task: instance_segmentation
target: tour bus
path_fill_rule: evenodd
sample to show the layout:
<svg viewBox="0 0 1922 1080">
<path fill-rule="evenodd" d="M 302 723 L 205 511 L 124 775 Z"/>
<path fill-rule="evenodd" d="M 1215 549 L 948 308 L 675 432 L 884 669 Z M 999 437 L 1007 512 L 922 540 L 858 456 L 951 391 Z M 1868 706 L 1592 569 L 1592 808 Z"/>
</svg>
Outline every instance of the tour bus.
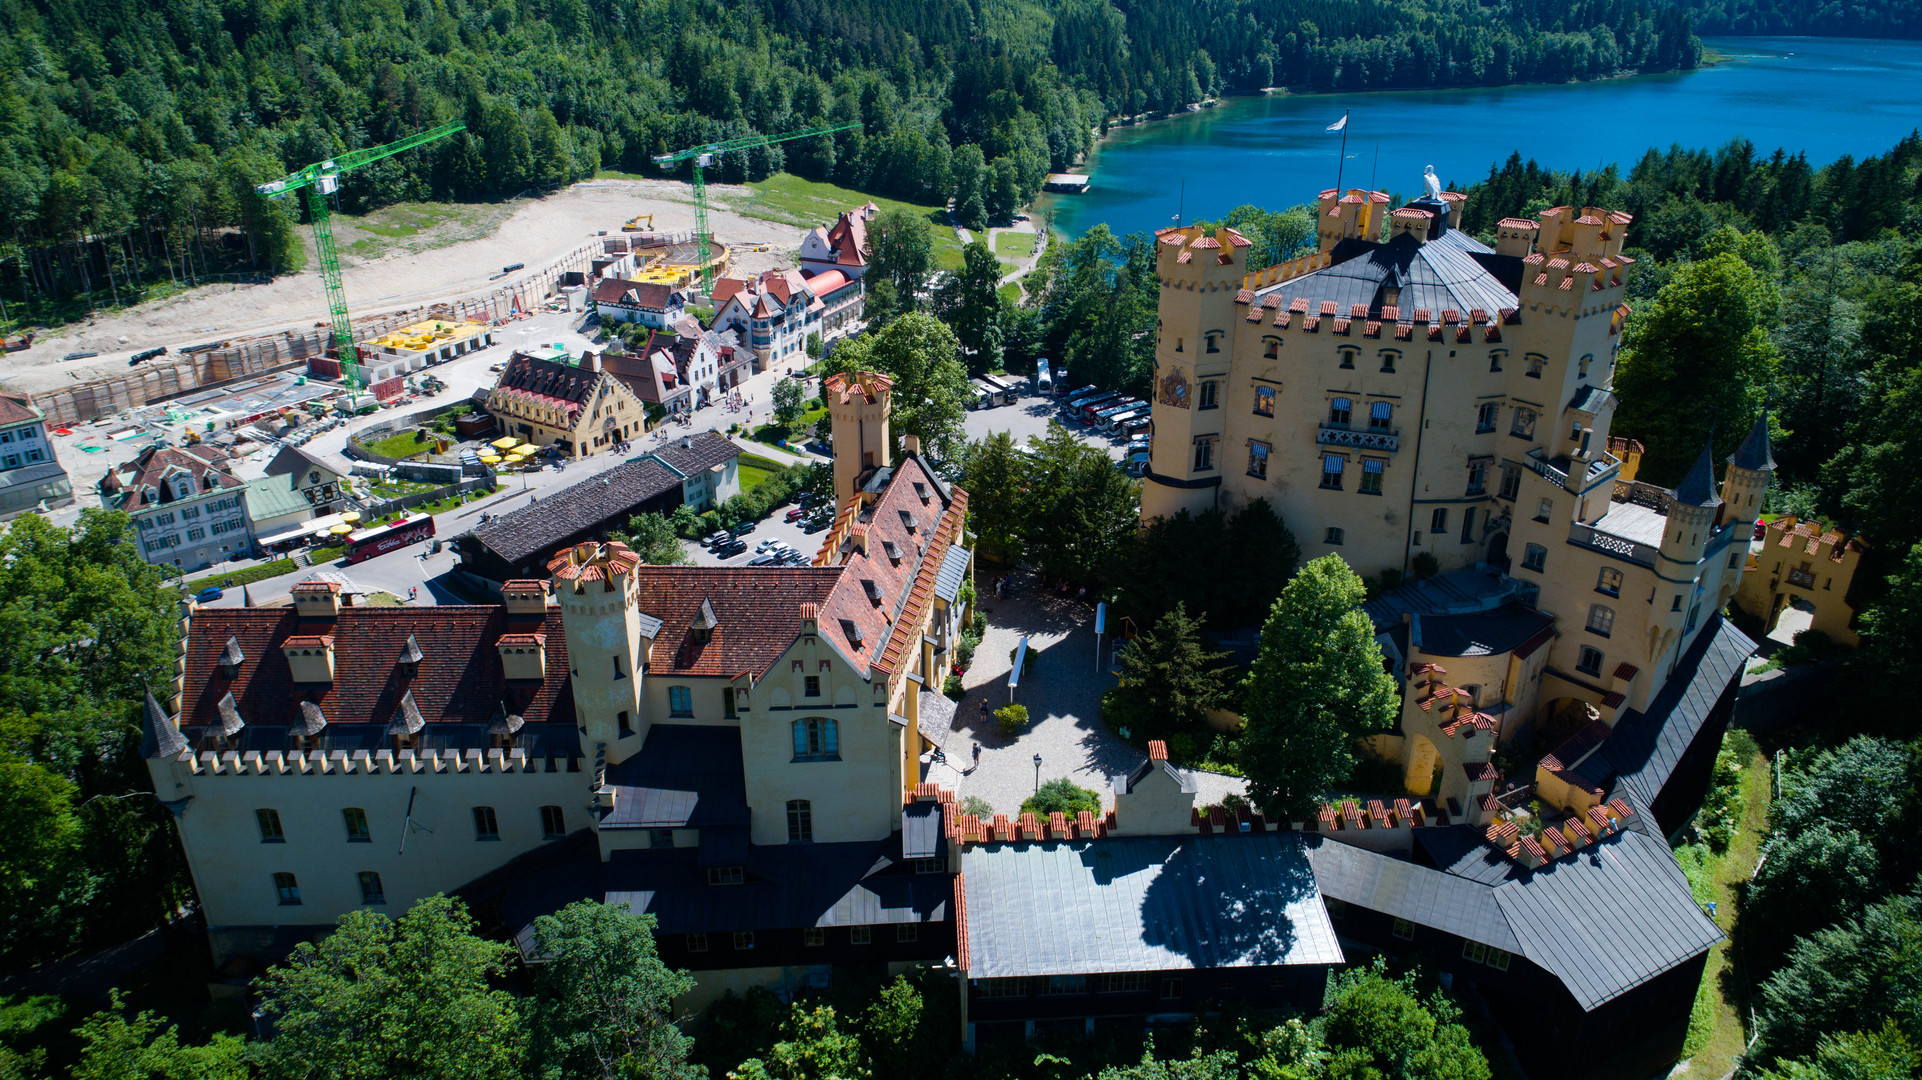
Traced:
<svg viewBox="0 0 1922 1080">
<path fill-rule="evenodd" d="M 416 518 L 405 518 L 386 525 L 380 525 L 348 534 L 346 560 L 349 564 L 361 562 L 435 536 L 435 523 L 431 516 Z"/>
<path fill-rule="evenodd" d="M 1113 417 L 1133 411 L 1137 408 L 1139 403 L 1131 399 L 1123 399 L 1108 406 L 1094 413 L 1087 418 L 1090 426 L 1104 431 L 1108 430 L 1109 422 Z"/>
<path fill-rule="evenodd" d="M 1098 388 L 1092 385 L 1088 385 L 1075 390 L 1058 392 L 1056 396 L 1060 402 L 1062 408 L 1068 408 L 1074 400 L 1086 398 L 1099 392 Z M 1065 383 L 1060 385 L 1065 387 Z"/>
<path fill-rule="evenodd" d="M 984 375 L 979 378 L 979 381 L 998 391 L 1003 404 L 1012 404 L 1020 397 L 1020 388 L 1017 381 L 1006 376 Z"/>
<path fill-rule="evenodd" d="M 1041 358 L 1037 360 L 1035 379 L 1035 392 L 1039 395 L 1045 397 L 1051 397 L 1053 392 L 1053 384 L 1049 359 Z"/>
<path fill-rule="evenodd" d="M 1139 400 L 1129 395 L 1121 395 L 1104 400 L 1087 403 L 1082 408 L 1077 417 L 1083 424 L 1096 425 L 1102 412 L 1120 407 L 1139 404 Z"/>
<path fill-rule="evenodd" d="M 994 402 L 991 394 L 986 388 L 976 383 L 970 382 L 971 393 L 966 400 L 966 409 L 973 410 L 991 408 Z"/>
<path fill-rule="evenodd" d="M 1122 428 L 1122 432 L 1130 438 L 1145 435 L 1151 432 L 1152 424 L 1151 410 L 1145 408 L 1137 417 L 1128 421 Z"/>
<path fill-rule="evenodd" d="M 1012 403 L 1012 397 L 1006 388 L 985 375 L 973 380 L 973 385 L 988 396 L 987 405 L 990 407 Z"/>
<path fill-rule="evenodd" d="M 1144 408 L 1140 406 L 1135 407 L 1108 417 L 1104 421 L 1103 430 L 1110 434 L 1120 434 L 1126 429 L 1126 425 L 1137 418 L 1146 415 Z"/>
<path fill-rule="evenodd" d="M 1117 399 L 1123 395 L 1113 391 L 1098 391 L 1092 394 L 1072 399 L 1061 408 L 1071 418 L 1079 419 L 1086 408 L 1090 406 L 1098 406 L 1106 402 Z"/>
<path fill-rule="evenodd" d="M 1072 384 L 1069 380 L 1070 374 L 1066 369 L 1062 368 L 1054 372 L 1054 387 L 1053 396 L 1058 399 L 1073 396 L 1083 391 L 1071 390 Z"/>
</svg>

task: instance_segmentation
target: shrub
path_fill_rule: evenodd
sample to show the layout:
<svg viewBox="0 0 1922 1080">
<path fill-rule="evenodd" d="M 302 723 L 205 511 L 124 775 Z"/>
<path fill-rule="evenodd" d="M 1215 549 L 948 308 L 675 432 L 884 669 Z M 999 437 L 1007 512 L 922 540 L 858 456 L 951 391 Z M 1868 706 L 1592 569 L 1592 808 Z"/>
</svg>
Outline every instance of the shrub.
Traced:
<svg viewBox="0 0 1922 1080">
<path fill-rule="evenodd" d="M 956 662 L 961 669 L 966 670 L 971 666 L 972 660 L 980 641 L 980 636 L 970 630 L 964 630 L 960 636 L 956 650 Z"/>
<path fill-rule="evenodd" d="M 993 711 L 999 728 L 1004 736 L 1013 737 L 1028 723 L 1028 711 L 1024 705 L 1015 703 Z"/>
<path fill-rule="evenodd" d="M 1038 651 L 1031 643 L 1023 660 L 1021 675 L 1025 676 L 1031 672 L 1037 659 Z M 1016 646 L 1009 651 L 1009 659 L 1011 666 L 1020 650 L 1020 645 Z"/>
<path fill-rule="evenodd" d="M 965 693 L 960 676 L 956 675 L 948 675 L 944 681 L 942 693 L 948 698 L 957 702 L 965 698 Z"/>
<path fill-rule="evenodd" d="M 1054 812 L 1062 812 L 1071 822 L 1083 809 L 1098 816 L 1102 813 L 1100 797 L 1096 792 L 1077 786 L 1070 778 L 1060 777 L 1041 785 L 1035 794 L 1023 801 L 1021 813 L 1035 813 L 1038 818 L 1045 820 Z"/>
<path fill-rule="evenodd" d="M 1220 803 L 1222 809 L 1232 815 L 1238 815 L 1242 811 L 1250 808 L 1250 804 L 1246 798 L 1237 792 L 1230 792 L 1224 795 Z"/>
<path fill-rule="evenodd" d="M 1170 758 L 1175 762 L 1181 764 L 1189 764 L 1194 762 L 1196 758 L 1196 741 L 1193 735 L 1185 733 L 1170 735 L 1167 744 Z"/>
<path fill-rule="evenodd" d="M 986 614 L 977 610 L 971 617 L 968 628 L 973 634 L 977 640 L 984 636 L 987 628 Z"/>
<path fill-rule="evenodd" d="M 1412 569 L 1417 579 L 1425 579 L 1435 576 L 1440 571 L 1438 559 L 1431 553 L 1423 552 L 1416 555 L 1412 561 Z"/>
<path fill-rule="evenodd" d="M 1395 569 L 1384 569 L 1377 578 L 1381 592 L 1392 592 L 1402 585 L 1402 573 Z"/>
<path fill-rule="evenodd" d="M 974 816 L 992 820 L 994 812 L 992 806 L 984 799 L 977 795 L 969 795 L 959 801 L 958 812 L 964 816 Z"/>
</svg>

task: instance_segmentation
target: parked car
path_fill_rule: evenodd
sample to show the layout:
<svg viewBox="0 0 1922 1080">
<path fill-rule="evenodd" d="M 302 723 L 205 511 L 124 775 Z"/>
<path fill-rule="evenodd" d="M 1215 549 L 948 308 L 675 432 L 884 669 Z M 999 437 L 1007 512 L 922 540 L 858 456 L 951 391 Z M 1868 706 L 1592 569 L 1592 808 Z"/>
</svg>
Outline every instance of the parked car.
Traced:
<svg viewBox="0 0 1922 1080">
<path fill-rule="evenodd" d="M 827 528 L 831 522 L 831 518 L 826 515 L 818 515 L 807 518 L 803 523 L 802 528 L 804 533 L 810 534 L 818 532 Z"/>
<path fill-rule="evenodd" d="M 805 555 L 801 552 L 790 547 L 783 552 L 780 561 L 783 565 L 802 565 L 806 560 Z"/>
<path fill-rule="evenodd" d="M 785 546 L 782 541 L 775 538 L 770 537 L 759 542 L 755 549 L 757 553 L 765 552 L 772 548 L 779 548 Z"/>
<path fill-rule="evenodd" d="M 195 598 L 198 603 L 209 603 L 221 599 L 224 595 L 223 589 L 217 586 L 209 586 L 198 593 Z"/>
<path fill-rule="evenodd" d="M 713 552 L 717 557 L 724 559 L 731 558 L 746 551 L 747 547 L 745 540 L 733 539 L 714 547 Z"/>
<path fill-rule="evenodd" d="M 700 541 L 703 546 L 712 548 L 731 539 L 733 535 L 725 530 L 719 530 L 705 537 Z"/>
<path fill-rule="evenodd" d="M 752 533 L 756 525 L 756 522 L 744 522 L 732 528 L 731 532 L 734 537 L 738 538 L 746 536 Z"/>
<path fill-rule="evenodd" d="M 761 566 L 770 565 L 776 562 L 780 557 L 776 552 L 763 552 L 750 559 L 747 566 Z"/>
<path fill-rule="evenodd" d="M 784 520 L 791 523 L 803 517 L 806 513 L 806 509 L 800 506 L 796 506 L 789 509 L 785 515 Z"/>
</svg>

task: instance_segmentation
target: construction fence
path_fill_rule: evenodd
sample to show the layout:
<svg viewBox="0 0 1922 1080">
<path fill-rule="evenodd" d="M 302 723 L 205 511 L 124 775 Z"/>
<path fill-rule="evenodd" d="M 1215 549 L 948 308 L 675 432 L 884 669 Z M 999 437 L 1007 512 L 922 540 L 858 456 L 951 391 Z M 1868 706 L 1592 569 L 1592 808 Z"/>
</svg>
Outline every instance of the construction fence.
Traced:
<svg viewBox="0 0 1922 1080">
<path fill-rule="evenodd" d="M 149 404 L 260 374 L 297 368 L 325 355 L 330 340 L 326 324 L 316 324 L 316 329 L 221 342 L 216 346 L 152 360 L 135 372 L 33 397 L 53 425 L 68 425 L 91 422 Z M 358 339 L 375 338 L 424 319 L 468 320 L 498 324 L 520 313 L 529 313 L 558 290 L 560 279 L 569 272 L 585 272 L 591 259 L 602 252 L 598 236 L 546 266 L 482 294 L 453 302 L 428 305 L 354 320 Z"/>
</svg>

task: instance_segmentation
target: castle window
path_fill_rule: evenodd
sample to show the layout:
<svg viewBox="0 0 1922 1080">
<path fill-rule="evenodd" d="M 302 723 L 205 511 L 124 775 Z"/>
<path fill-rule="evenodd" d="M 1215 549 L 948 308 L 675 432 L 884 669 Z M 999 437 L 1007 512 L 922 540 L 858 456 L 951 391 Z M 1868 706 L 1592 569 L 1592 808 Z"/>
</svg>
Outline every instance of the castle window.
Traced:
<svg viewBox="0 0 1922 1080">
<path fill-rule="evenodd" d="M 1341 481 L 1345 465 L 1345 459 L 1339 455 L 1330 454 L 1323 457 L 1323 467 L 1320 486 L 1325 489 L 1341 490 L 1342 485 Z"/>
<path fill-rule="evenodd" d="M 1400 940 L 1414 940 L 1416 927 L 1414 923 L 1408 920 L 1398 918 L 1394 920 L 1392 931 L 1394 937 Z"/>
<path fill-rule="evenodd" d="M 617 726 L 620 738 L 630 736 L 634 733 L 628 711 L 624 710 L 617 713 Z"/>
<path fill-rule="evenodd" d="M 368 906 L 385 904 L 384 889 L 379 874 L 373 871 L 360 871 L 357 876 L 362 898 L 361 903 Z"/>
<path fill-rule="evenodd" d="M 811 802 L 807 800 L 789 800 L 786 806 L 789 843 L 809 842 L 813 841 L 811 818 Z"/>
<path fill-rule="evenodd" d="M 1471 508 L 1465 508 L 1460 539 L 1462 544 L 1474 543 L 1474 532 L 1475 510 Z"/>
<path fill-rule="evenodd" d="M 1358 355 L 1358 350 L 1350 347 L 1344 347 L 1339 350 L 1340 368 L 1351 369 L 1355 367 L 1355 360 Z"/>
<path fill-rule="evenodd" d="M 1217 330 L 1215 331 L 1208 331 L 1205 335 L 1205 351 L 1208 353 L 1219 353 L 1219 341 L 1223 335 L 1222 331 Z"/>
<path fill-rule="evenodd" d="M 1430 531 L 1437 534 L 1446 533 L 1448 526 L 1448 508 L 1437 508 L 1431 514 L 1431 524 Z"/>
<path fill-rule="evenodd" d="M 1542 497 L 1538 505 L 1538 510 L 1534 520 L 1538 522 L 1549 522 L 1552 518 L 1554 506 L 1552 498 L 1548 497 Z"/>
<path fill-rule="evenodd" d="M 1325 530 L 1324 543 L 1326 544 L 1340 546 L 1343 542 L 1344 533 L 1342 529 L 1338 527 L 1330 527 Z"/>
<path fill-rule="evenodd" d="M 1681 608 L 1681 596 L 1679 593 L 1672 596 L 1671 612 L 1680 612 Z"/>
<path fill-rule="evenodd" d="M 612 656 L 613 670 L 613 679 L 618 680 L 626 677 L 623 667 L 622 660 L 619 655 Z"/>
<path fill-rule="evenodd" d="M 1281 340 L 1277 337 L 1269 336 L 1264 339 L 1264 357 L 1270 359 L 1277 359 L 1281 345 Z"/>
<path fill-rule="evenodd" d="M 1604 568 L 1599 571 L 1596 591 L 1612 597 L 1619 597 L 1623 578 L 1622 572 L 1613 568 Z"/>
<path fill-rule="evenodd" d="M 684 945 L 685 951 L 692 953 L 708 951 L 707 935 L 700 933 L 685 934 Z"/>
<path fill-rule="evenodd" d="M 1195 437 L 1194 442 L 1193 469 L 1197 471 L 1205 471 L 1214 469 L 1213 454 L 1216 437 L 1211 435 Z"/>
<path fill-rule="evenodd" d="M 498 841 L 500 837 L 495 809 L 490 806 L 474 806 L 472 810 L 476 841 Z"/>
<path fill-rule="evenodd" d="M 1591 604 L 1586 627 L 1589 632 L 1605 637 L 1610 636 L 1615 613 L 1612 608 L 1599 604 Z"/>
<path fill-rule="evenodd" d="M 1604 654 L 1599 650 L 1591 646 L 1583 645 L 1580 650 L 1577 666 L 1578 671 L 1591 676 L 1599 676 L 1604 662 Z"/>
<path fill-rule="evenodd" d="M 896 924 L 896 943 L 912 943 L 918 941 L 918 925 L 909 923 Z M 1085 976 L 1073 976 L 1084 980 Z"/>
<path fill-rule="evenodd" d="M 1494 402 L 1487 402 L 1478 406 L 1477 413 L 1476 433 L 1487 433 L 1495 431 L 1499 410 L 1499 404 Z"/>
<path fill-rule="evenodd" d="M 1485 485 L 1487 466 L 1487 461 L 1472 461 L 1468 467 L 1468 482 L 1465 494 L 1471 496 L 1482 495 L 1485 491 Z"/>
<path fill-rule="evenodd" d="M 1398 358 L 1399 354 L 1393 351 L 1384 350 L 1381 354 L 1381 373 L 1386 373 L 1393 374 L 1395 371 L 1395 364 Z"/>
<path fill-rule="evenodd" d="M 1362 473 L 1358 489 L 1359 493 L 1381 495 L 1385 461 L 1378 459 L 1365 459 L 1362 463 Z"/>
<path fill-rule="evenodd" d="M 1388 432 L 1391 428 L 1393 409 L 1392 403 L 1383 401 L 1372 402 L 1370 408 L 1369 431 Z"/>
<path fill-rule="evenodd" d="M 1524 569 L 1542 573 L 1545 564 L 1546 548 L 1537 544 L 1527 544 L 1522 564 Z"/>
<path fill-rule="evenodd" d="M 1589 366 L 1593 358 L 1592 354 L 1582 356 L 1578 363 L 1578 377 L 1587 378 Z"/>
<path fill-rule="evenodd" d="M 1265 443 L 1251 442 L 1249 446 L 1250 456 L 1247 470 L 1248 475 L 1265 479 L 1268 465 L 1269 446 Z"/>
<path fill-rule="evenodd" d="M 741 885 L 745 879 L 744 868 L 740 866 L 710 867 L 707 872 L 707 885 L 714 886 Z"/>
<path fill-rule="evenodd" d="M 1275 388 L 1264 386 L 1255 387 L 1254 415 L 1273 417 L 1275 405 Z"/>
<path fill-rule="evenodd" d="M 371 842 L 371 835 L 367 816 L 364 808 L 350 807 L 342 810 L 347 842 L 366 843 Z"/>
<path fill-rule="evenodd" d="M 809 947 L 825 947 L 825 930 L 821 928 L 809 928 L 804 931 L 804 946 Z"/>
<path fill-rule="evenodd" d="M 1534 410 L 1518 406 L 1515 410 L 1511 426 L 1511 435 L 1523 439 L 1532 441 L 1534 432 L 1537 415 Z"/>
<path fill-rule="evenodd" d="M 1487 951 L 1486 965 L 1499 971 L 1508 971 L 1510 964 L 1511 954 L 1504 950 L 1490 946 Z"/>
<path fill-rule="evenodd" d="M 670 714 L 677 717 L 692 717 L 694 713 L 691 688 L 687 686 L 669 686 L 668 690 Z"/>
<path fill-rule="evenodd" d="M 1329 408 L 1328 423 L 1333 426 L 1347 426 L 1352 420 L 1352 403 L 1350 399 L 1337 397 L 1331 400 Z"/>
<path fill-rule="evenodd" d="M 1197 409 L 1202 410 L 1218 408 L 1218 381 L 1212 380 L 1201 381 L 1198 388 Z"/>
<path fill-rule="evenodd" d="M 558 805 L 544 805 L 539 808 L 544 839 L 556 839 L 566 836 L 565 816 L 563 808 Z"/>
<path fill-rule="evenodd" d="M 280 906 L 298 906 L 302 904 L 296 877 L 292 873 L 278 872 L 272 875 Z"/>
<path fill-rule="evenodd" d="M 838 760 L 838 734 L 836 720 L 829 718 L 805 718 L 792 724 L 794 760 Z"/>
<path fill-rule="evenodd" d="M 1178 337 L 1176 343 L 1174 351 L 1178 353 L 1183 352 L 1185 348 L 1183 338 Z"/>
<path fill-rule="evenodd" d="M 1484 944 L 1472 941 L 1465 941 L 1462 953 L 1462 957 L 1476 963 L 1484 962 L 1487 950 Z"/>
<path fill-rule="evenodd" d="M 285 837 L 277 810 L 264 808 L 255 810 L 262 843 L 285 843 Z"/>
<path fill-rule="evenodd" d="M 863 925 L 851 927 L 850 932 L 850 944 L 859 945 L 865 945 L 871 943 L 871 927 Z"/>
<path fill-rule="evenodd" d="M 656 849 L 671 849 L 675 846 L 674 829 L 651 829 L 649 833 L 649 847 Z"/>
<path fill-rule="evenodd" d="M 722 693 L 724 716 L 728 718 L 738 718 L 735 687 L 724 687 Z"/>
<path fill-rule="evenodd" d="M 754 933 L 750 931 L 734 931 L 732 937 L 732 948 L 738 951 L 749 951 L 755 947 Z"/>
<path fill-rule="evenodd" d="M 1541 379 L 1547 361 L 1546 357 L 1533 354 L 1526 357 L 1527 369 L 1525 375 L 1530 378 Z"/>
<path fill-rule="evenodd" d="M 821 687 L 820 676 L 804 676 L 804 697 L 821 697 Z M 858 644 L 858 637 L 855 642 Z"/>
<path fill-rule="evenodd" d="M 1519 466 L 1511 463 L 1505 463 L 1503 467 L 1501 485 L 1499 492 L 1500 497 L 1512 501 L 1518 497 L 1521 472 Z"/>
</svg>

